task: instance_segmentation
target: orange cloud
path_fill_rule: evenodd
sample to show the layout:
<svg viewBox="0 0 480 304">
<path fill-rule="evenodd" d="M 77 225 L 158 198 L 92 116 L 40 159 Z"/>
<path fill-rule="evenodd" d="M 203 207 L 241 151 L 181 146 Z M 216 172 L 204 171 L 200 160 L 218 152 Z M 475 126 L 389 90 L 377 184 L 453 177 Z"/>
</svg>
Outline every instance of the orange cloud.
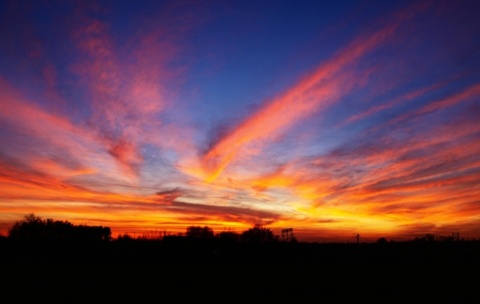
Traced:
<svg viewBox="0 0 480 304">
<path fill-rule="evenodd" d="M 336 101 L 354 85 L 345 69 L 356 63 L 356 61 L 390 38 L 403 22 L 410 18 L 417 12 L 424 9 L 424 5 L 398 14 L 390 24 L 378 31 L 356 39 L 342 51 L 318 68 L 312 73 L 286 92 L 268 103 L 262 108 L 247 119 L 231 132 L 222 138 L 210 149 L 206 152 L 202 159 L 205 172 L 205 180 L 212 183 L 222 172 L 238 155 L 241 150 L 251 143 L 271 139 L 301 119 L 309 115 L 313 112 Z"/>
<path fill-rule="evenodd" d="M 32 166 L 37 169 L 42 166 L 53 161 L 62 163 L 67 162 L 69 166 L 58 164 L 59 167 L 63 166 L 62 171 L 50 171 L 54 174 L 64 172 L 70 166 L 72 171 L 83 170 L 105 174 L 111 174 L 110 178 L 119 179 L 114 176 L 121 176 L 120 172 L 116 169 L 111 157 L 105 148 L 104 139 L 99 137 L 95 131 L 81 125 L 76 126 L 67 118 L 52 114 L 23 98 L 20 93 L 0 78 L 0 108 L 1 106 L 0 118 L 14 128 L 18 132 L 26 136 L 11 135 L 10 141 L 13 145 L 4 147 L 5 152 L 15 159 L 23 159 L 26 166 Z M 122 161 L 135 161 L 135 155 L 116 149 L 117 157 L 123 157 Z M 24 145 L 22 150 L 14 149 L 17 145 Z M 40 150 L 49 152 L 46 157 Z M 29 138 L 29 142 L 25 143 L 25 138 Z M 101 170 L 102 167 L 110 170 Z"/>
<path fill-rule="evenodd" d="M 396 140 L 385 135 L 380 140 L 369 142 L 367 147 L 357 147 L 352 143 L 317 158 L 307 158 L 289 162 L 271 173 L 239 183 L 241 187 L 250 187 L 268 197 L 277 189 L 283 189 L 292 195 L 286 196 L 285 204 L 294 209 L 289 212 L 289 221 L 278 220 L 276 224 L 290 225 L 306 229 L 316 227 L 328 236 L 328 231 L 336 231 L 337 235 L 341 234 L 342 229 L 353 231 L 361 228 L 363 232 L 372 235 L 404 233 L 404 225 L 418 223 L 429 224 L 442 223 L 443 228 L 438 227 L 431 231 L 443 231 L 454 224 L 460 216 L 474 221 L 478 213 L 474 205 L 478 198 L 479 190 L 476 186 L 480 181 L 480 158 L 477 153 L 480 149 L 480 142 L 472 139 L 477 138 L 480 131 L 480 125 L 474 117 L 435 126 L 421 131 L 405 140 Z M 459 92 L 458 96 L 471 96 Z M 318 219 L 323 219 L 322 223 L 314 223 Z M 408 125 L 403 128 L 411 128 L 416 126 Z"/>
</svg>

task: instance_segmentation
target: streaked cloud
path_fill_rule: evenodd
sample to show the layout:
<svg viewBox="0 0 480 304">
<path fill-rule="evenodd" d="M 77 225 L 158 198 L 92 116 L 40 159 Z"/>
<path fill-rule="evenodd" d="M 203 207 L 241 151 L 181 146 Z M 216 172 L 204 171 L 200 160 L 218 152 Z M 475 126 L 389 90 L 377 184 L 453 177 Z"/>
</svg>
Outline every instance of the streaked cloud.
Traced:
<svg viewBox="0 0 480 304">
<path fill-rule="evenodd" d="M 295 4 L 298 13 L 281 3 L 275 11 L 266 10 L 262 3 L 228 2 L 216 8 L 210 5 L 178 1 L 114 6 L 102 1 L 93 3 L 5 4 L 0 14 L 0 32 L 5 39 L 0 48 L 0 231 L 5 234 L 9 225 L 27 213 L 75 222 L 111 226 L 114 235 L 124 233 L 159 235 L 183 232 L 188 225 L 212 226 L 215 231 L 229 230 L 240 231 L 256 224 L 267 225 L 276 231 L 291 226 L 300 240 L 353 240 L 356 232 L 369 241 L 381 237 L 404 239 L 429 233 L 449 235 L 455 231 L 466 237 L 478 238 L 480 163 L 480 94 L 478 50 L 480 23 L 475 13 L 478 4 L 472 2 L 440 3 L 425 1 L 410 3 L 390 3 L 354 14 L 351 8 L 333 3 Z"/>
<path fill-rule="evenodd" d="M 213 181 L 218 177 L 228 164 L 236 158 L 240 151 L 253 142 L 272 140 L 287 128 L 322 108 L 339 101 L 341 97 L 348 93 L 351 88 L 357 84 L 358 80 L 353 80 L 358 76 L 348 69 L 364 56 L 389 39 L 400 25 L 419 11 L 425 9 L 424 4 L 400 13 L 395 16 L 389 24 L 385 25 L 379 30 L 366 34 L 356 39 L 311 73 L 281 95 L 268 102 L 260 109 L 241 123 L 233 130 L 220 139 L 207 151 L 203 157 L 207 181 Z"/>
</svg>

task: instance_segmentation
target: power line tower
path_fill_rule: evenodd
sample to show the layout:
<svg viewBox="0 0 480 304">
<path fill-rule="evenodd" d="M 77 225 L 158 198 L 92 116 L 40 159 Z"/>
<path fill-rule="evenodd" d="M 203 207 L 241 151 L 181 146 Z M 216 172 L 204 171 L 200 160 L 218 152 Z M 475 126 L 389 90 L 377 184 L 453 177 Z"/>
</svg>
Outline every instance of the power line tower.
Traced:
<svg viewBox="0 0 480 304">
<path fill-rule="evenodd" d="M 282 240 L 285 241 L 291 241 L 293 238 L 293 228 L 285 228 L 287 229 L 282 229 Z"/>
<path fill-rule="evenodd" d="M 360 234 L 356 233 L 354 234 L 356 239 L 356 243 L 359 244 L 360 242 Z"/>
</svg>

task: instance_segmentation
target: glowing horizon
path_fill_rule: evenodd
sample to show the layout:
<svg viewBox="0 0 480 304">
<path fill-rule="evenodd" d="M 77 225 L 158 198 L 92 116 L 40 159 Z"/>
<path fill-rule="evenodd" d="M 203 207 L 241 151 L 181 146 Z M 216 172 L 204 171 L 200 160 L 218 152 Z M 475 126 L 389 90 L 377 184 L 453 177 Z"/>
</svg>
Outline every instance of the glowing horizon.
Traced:
<svg viewBox="0 0 480 304">
<path fill-rule="evenodd" d="M 71 223 L 110 226 L 114 236 L 125 233 L 143 235 L 184 232 L 189 225 L 208 226 L 217 233 L 225 230 L 242 231 L 256 224 L 266 225 L 279 235 L 282 228 L 293 228 L 298 240 L 319 241 L 329 239 L 352 240 L 357 232 L 367 241 L 383 237 L 406 240 L 424 234 L 448 235 L 459 232 L 463 238 L 480 238 L 480 68 L 478 4 L 474 2 L 420 1 L 393 3 L 379 1 L 298 3 L 233 1 L 225 3 L 176 1 L 122 3 L 117 5 L 104 1 L 85 3 L 4 1 L 0 5 L 2 44 L 0 48 L 0 232 L 4 236 L 13 223 L 29 213 Z"/>
</svg>

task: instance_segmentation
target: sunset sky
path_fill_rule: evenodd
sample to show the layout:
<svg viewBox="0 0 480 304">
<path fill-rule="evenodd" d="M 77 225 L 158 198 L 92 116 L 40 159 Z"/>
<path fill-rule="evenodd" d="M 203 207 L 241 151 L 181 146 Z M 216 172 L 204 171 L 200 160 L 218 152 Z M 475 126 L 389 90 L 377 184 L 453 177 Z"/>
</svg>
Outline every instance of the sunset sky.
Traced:
<svg viewBox="0 0 480 304">
<path fill-rule="evenodd" d="M 292 228 L 299 241 L 352 240 L 357 232 L 364 240 L 389 239 L 409 239 L 429 233 L 448 236 L 458 232 L 462 238 L 480 238 L 480 1 L 34 1 L 0 1 L 0 6 L 0 234 L 7 235 L 12 224 L 28 213 L 78 224 L 110 226 L 114 237 L 120 234 L 151 236 L 184 232 L 187 226 L 210 226 L 216 233 L 227 230 L 241 232 L 259 223 L 280 235 L 281 229 Z"/>
</svg>

